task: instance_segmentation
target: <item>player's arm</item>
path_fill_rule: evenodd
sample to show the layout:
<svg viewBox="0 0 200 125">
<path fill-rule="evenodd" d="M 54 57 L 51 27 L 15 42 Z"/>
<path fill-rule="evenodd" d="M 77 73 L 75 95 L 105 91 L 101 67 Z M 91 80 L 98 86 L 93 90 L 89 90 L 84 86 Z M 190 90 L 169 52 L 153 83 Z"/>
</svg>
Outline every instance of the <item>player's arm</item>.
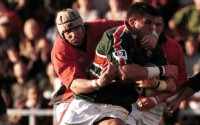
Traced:
<svg viewBox="0 0 200 125">
<path fill-rule="evenodd" d="M 162 75 L 167 77 L 171 77 L 175 79 L 178 77 L 178 70 L 176 66 L 172 65 L 168 65 L 161 67 L 142 67 L 136 64 L 126 64 L 128 65 L 118 66 L 118 75 L 119 75 L 118 77 L 123 80 L 127 80 L 136 81 L 140 80 L 147 79 L 155 77 Z"/>
<path fill-rule="evenodd" d="M 196 92 L 200 91 L 200 85 L 198 84 L 200 80 L 200 73 L 199 73 L 194 76 L 190 78 L 189 79 L 186 83 L 186 84 L 182 91 L 179 92 L 178 96 L 173 102 L 169 103 L 169 109 L 172 114 L 179 106 L 181 102 L 182 101 L 194 94 Z"/>
<path fill-rule="evenodd" d="M 70 88 L 75 94 L 88 93 L 99 89 L 113 82 L 111 81 L 114 80 L 116 78 L 117 74 L 117 70 L 116 66 L 112 63 L 109 63 L 108 66 L 103 69 L 100 76 L 98 77 L 100 78 L 94 79 L 90 79 L 92 80 L 86 79 L 74 79 L 71 84 L 70 87 Z"/>
<path fill-rule="evenodd" d="M 180 46 L 177 45 L 176 48 L 177 46 L 176 50 L 177 50 L 175 54 L 176 55 L 176 59 L 175 57 L 174 62 L 172 59 L 173 64 L 177 65 L 178 67 L 178 73 L 179 75 L 176 81 L 176 91 L 172 93 L 164 93 L 166 92 L 162 93 L 162 92 L 157 95 L 162 102 L 166 100 L 171 103 L 173 99 L 174 101 L 177 97 L 179 92 L 182 88 L 182 87 L 185 83 L 187 78 L 187 74 L 185 66 L 185 63 L 182 50 Z M 169 61 L 170 63 L 170 58 Z"/>
</svg>

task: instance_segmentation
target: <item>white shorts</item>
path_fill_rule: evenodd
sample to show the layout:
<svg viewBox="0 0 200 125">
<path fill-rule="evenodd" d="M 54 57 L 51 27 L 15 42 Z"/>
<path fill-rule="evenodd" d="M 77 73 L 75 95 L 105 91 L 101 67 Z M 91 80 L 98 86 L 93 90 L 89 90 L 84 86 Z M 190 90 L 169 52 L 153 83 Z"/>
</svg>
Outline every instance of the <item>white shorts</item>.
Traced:
<svg viewBox="0 0 200 125">
<path fill-rule="evenodd" d="M 132 111 L 129 115 L 128 117 L 127 124 L 132 125 L 159 125 L 160 122 L 163 114 L 163 108 L 162 104 L 157 104 L 155 107 L 145 111 L 141 111 L 137 109 L 135 105 L 137 104 L 132 104 Z"/>
<path fill-rule="evenodd" d="M 55 105 L 56 117 L 58 124 L 60 120 L 62 120 L 63 117 L 61 116 L 64 115 L 66 109 L 67 109 L 69 103 L 68 99 L 66 102 L 63 102 Z"/>
<path fill-rule="evenodd" d="M 112 117 L 113 118 L 118 118 L 122 120 L 126 123 L 126 121 L 128 117 L 128 111 L 122 107 L 109 104 L 101 104 L 93 103 L 83 100 L 77 99 L 73 99 L 68 105 L 67 109 L 62 118 L 60 111 L 57 112 L 57 118 L 59 119 L 63 118 L 62 119 L 60 123 L 60 125 L 92 125 L 97 122 L 104 118 Z M 67 105 L 62 103 L 57 106 L 56 110 L 61 110 L 62 108 L 62 112 L 64 110 L 63 107 L 65 107 L 65 110 Z"/>
</svg>

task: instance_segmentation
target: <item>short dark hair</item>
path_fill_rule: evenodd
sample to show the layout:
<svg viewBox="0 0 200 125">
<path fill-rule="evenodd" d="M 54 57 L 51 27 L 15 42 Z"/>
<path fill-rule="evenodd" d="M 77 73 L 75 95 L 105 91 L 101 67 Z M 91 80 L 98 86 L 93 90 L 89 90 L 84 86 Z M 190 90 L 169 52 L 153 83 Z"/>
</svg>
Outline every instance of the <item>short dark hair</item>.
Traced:
<svg viewBox="0 0 200 125">
<path fill-rule="evenodd" d="M 143 2 L 135 2 L 137 3 L 132 3 L 134 4 L 130 5 L 127 13 L 127 19 L 128 19 L 133 15 L 137 14 L 142 15 L 146 14 L 146 13 L 153 16 L 157 16 L 158 13 L 156 11 L 154 7 L 147 3 Z"/>
<path fill-rule="evenodd" d="M 164 20 L 165 18 L 163 12 L 158 8 L 154 8 L 157 13 L 158 14 L 154 16 L 158 17 L 162 17 L 162 20 L 164 24 Z"/>
</svg>

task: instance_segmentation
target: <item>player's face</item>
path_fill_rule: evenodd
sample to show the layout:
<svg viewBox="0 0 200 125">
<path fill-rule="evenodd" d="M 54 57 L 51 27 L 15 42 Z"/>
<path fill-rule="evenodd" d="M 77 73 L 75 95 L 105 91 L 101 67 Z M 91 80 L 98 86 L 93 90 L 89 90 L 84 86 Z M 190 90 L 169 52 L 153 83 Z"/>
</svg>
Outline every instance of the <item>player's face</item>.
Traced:
<svg viewBox="0 0 200 125">
<path fill-rule="evenodd" d="M 80 46 L 83 42 L 84 34 L 83 30 L 81 26 L 79 26 L 68 30 L 64 33 L 65 39 L 71 44 L 75 46 Z"/>
<path fill-rule="evenodd" d="M 134 23 L 133 28 L 135 28 L 137 30 L 138 36 L 142 38 L 143 37 L 148 34 L 151 34 L 152 31 L 155 30 L 155 17 L 152 16 L 148 14 L 146 14 L 142 17 L 134 20 L 136 21 L 132 22 Z"/>
<path fill-rule="evenodd" d="M 162 32 L 164 27 L 164 25 L 162 17 L 157 17 L 155 20 L 155 28 L 156 32 L 158 35 L 159 37 Z"/>
</svg>

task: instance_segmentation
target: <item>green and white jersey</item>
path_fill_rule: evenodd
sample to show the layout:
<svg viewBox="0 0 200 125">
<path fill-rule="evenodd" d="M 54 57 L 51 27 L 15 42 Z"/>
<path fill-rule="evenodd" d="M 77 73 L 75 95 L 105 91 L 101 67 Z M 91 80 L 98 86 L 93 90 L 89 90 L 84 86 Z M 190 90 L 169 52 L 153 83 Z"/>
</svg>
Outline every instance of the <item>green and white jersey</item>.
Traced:
<svg viewBox="0 0 200 125">
<path fill-rule="evenodd" d="M 116 27 L 107 31 L 104 33 L 102 38 L 97 46 L 96 51 L 95 58 L 93 62 L 89 67 L 90 77 L 92 79 L 98 78 L 102 70 L 106 65 L 107 67 L 108 62 L 112 62 L 116 64 L 116 65 L 120 65 L 133 64 L 133 63 L 138 64 L 142 66 L 147 63 L 153 63 L 160 66 L 166 64 L 166 62 L 164 54 L 162 49 L 161 46 L 157 45 L 155 49 L 151 52 L 146 51 L 146 50 L 141 47 L 140 42 L 137 38 L 137 36 L 131 34 L 126 27 L 126 25 L 121 25 L 123 26 Z M 135 102 L 138 98 L 138 94 L 135 89 L 135 82 L 124 82 L 116 78 L 113 82 L 115 83 L 113 83 L 101 88 L 98 90 L 91 93 L 78 95 L 77 96 L 88 100 L 91 101 L 99 103 L 108 103 L 117 105 L 122 106 L 128 110 L 130 111 L 131 104 Z"/>
</svg>

